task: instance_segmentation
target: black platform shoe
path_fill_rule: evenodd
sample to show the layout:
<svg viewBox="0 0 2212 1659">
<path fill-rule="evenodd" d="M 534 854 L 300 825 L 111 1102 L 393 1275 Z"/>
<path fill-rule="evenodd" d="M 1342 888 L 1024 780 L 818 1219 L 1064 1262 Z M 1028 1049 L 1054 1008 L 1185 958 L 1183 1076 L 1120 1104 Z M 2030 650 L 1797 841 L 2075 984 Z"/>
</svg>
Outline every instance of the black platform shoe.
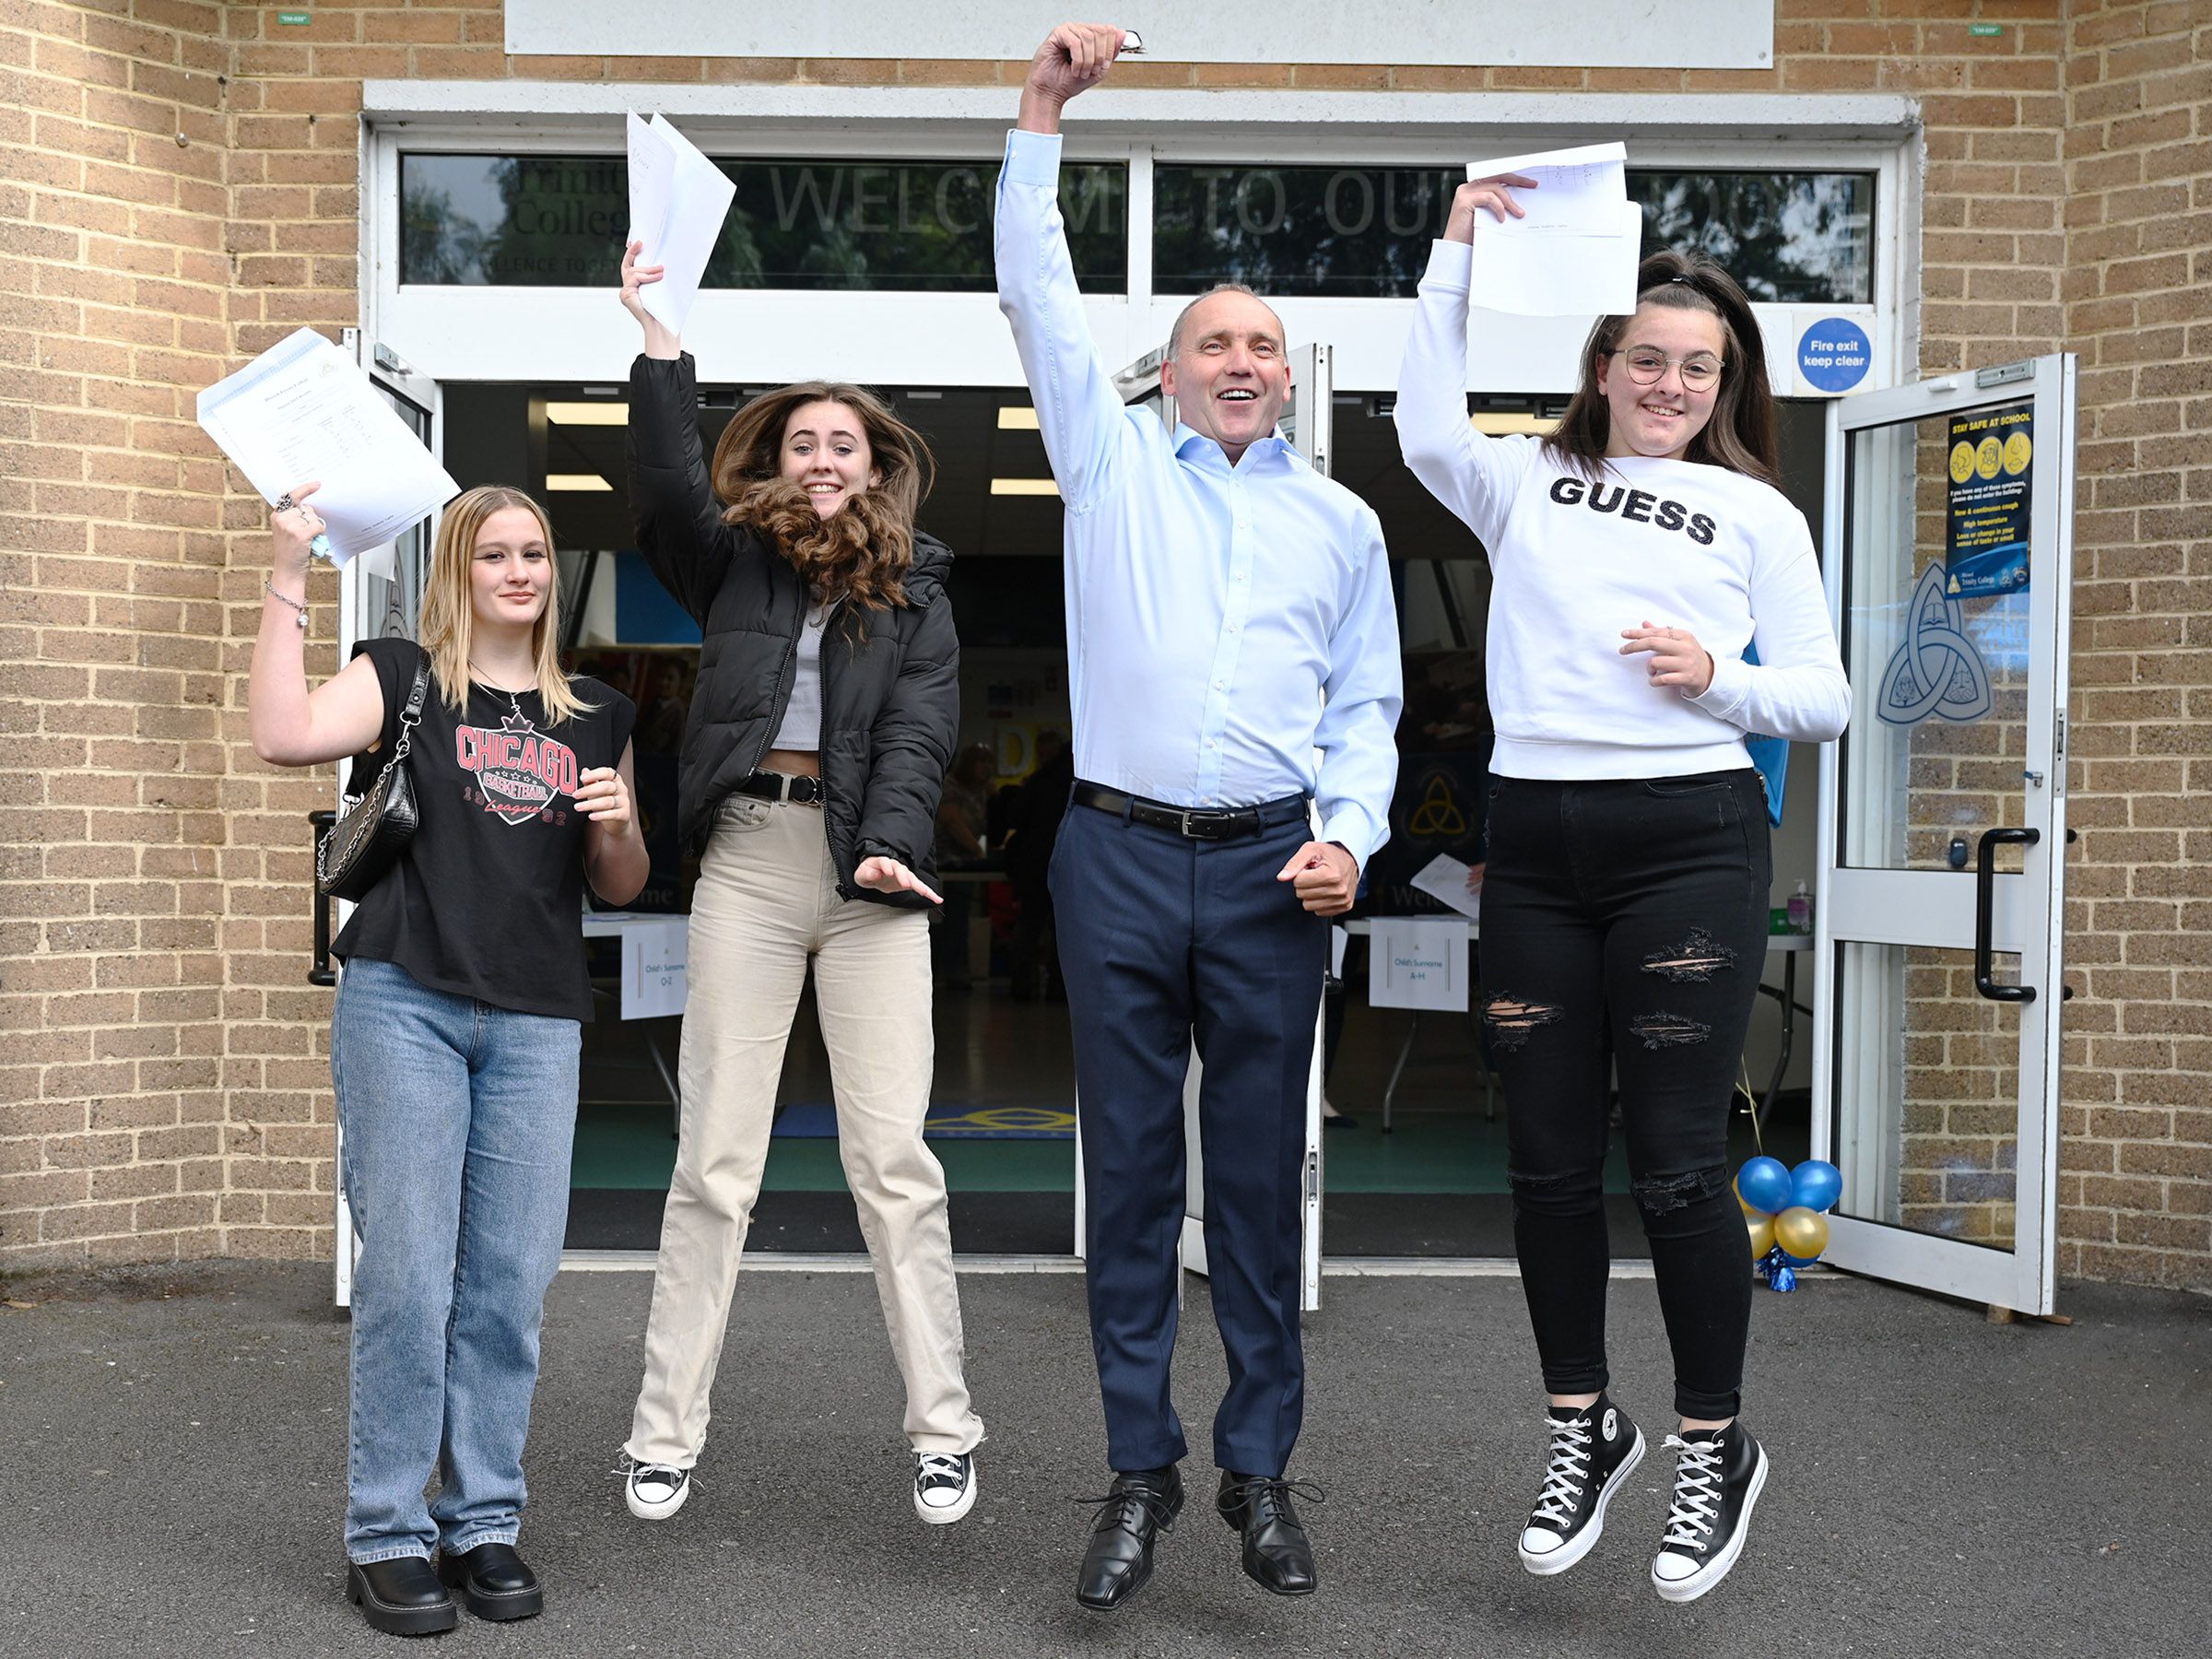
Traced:
<svg viewBox="0 0 2212 1659">
<path fill-rule="evenodd" d="M 375 1630 L 395 1635 L 429 1635 L 453 1630 L 457 1623 L 456 1606 L 427 1559 L 414 1555 L 365 1563 L 349 1563 L 347 1580 L 348 1598 L 359 1606 L 366 1621 Z"/>
<path fill-rule="evenodd" d="M 459 1555 L 441 1555 L 437 1577 L 459 1591 L 472 1613 L 480 1618 L 495 1621 L 514 1620 L 535 1617 L 544 1610 L 542 1590 L 534 1573 L 511 1544 L 486 1543 Z"/>
</svg>

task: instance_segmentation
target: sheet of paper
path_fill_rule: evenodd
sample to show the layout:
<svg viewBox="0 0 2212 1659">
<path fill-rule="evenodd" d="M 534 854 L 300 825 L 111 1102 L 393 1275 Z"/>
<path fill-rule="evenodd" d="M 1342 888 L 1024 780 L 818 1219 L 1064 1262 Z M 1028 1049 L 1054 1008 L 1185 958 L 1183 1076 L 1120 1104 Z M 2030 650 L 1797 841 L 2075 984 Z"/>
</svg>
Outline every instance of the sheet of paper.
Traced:
<svg viewBox="0 0 2212 1659">
<path fill-rule="evenodd" d="M 650 123 L 631 112 L 626 113 L 628 192 L 629 213 L 628 241 L 642 242 L 639 260 L 644 264 L 660 264 L 660 244 L 667 221 L 675 163 L 674 152 Z"/>
<path fill-rule="evenodd" d="M 322 481 L 312 504 L 325 522 L 336 562 L 394 540 L 458 492 L 458 486 L 343 351 L 312 329 L 301 328 L 197 396 L 198 423 L 269 503 L 303 481 Z"/>
<path fill-rule="evenodd" d="M 632 113 L 628 119 L 631 240 L 642 241 L 641 262 L 666 266 L 662 280 L 641 289 L 641 302 L 648 312 L 679 335 L 699 291 L 735 194 L 735 183 L 660 114 L 642 122 Z"/>
<path fill-rule="evenodd" d="M 627 919 L 622 928 L 622 981 L 621 1018 L 627 1020 L 682 1014 L 688 993 L 688 918 Z"/>
<path fill-rule="evenodd" d="M 1455 918 L 1377 917 L 1372 921 L 1369 991 L 1371 1006 L 1464 1012 L 1469 1005 L 1467 924 Z"/>
<path fill-rule="evenodd" d="M 1479 922 L 1480 890 L 1470 892 L 1465 885 L 1470 865 L 1447 854 L 1440 854 L 1412 878 L 1412 886 L 1467 917 L 1471 921 Z"/>
<path fill-rule="evenodd" d="M 1642 214 L 1625 193 L 1625 146 L 1613 143 L 1469 162 L 1469 180 L 1513 171 L 1537 180 L 1536 188 L 1515 191 L 1525 218 L 1496 221 L 1486 212 L 1478 217 L 1474 241 L 1472 303 L 1485 309 L 1521 315 L 1551 316 L 1624 312 L 1634 309 L 1636 270 L 1641 252 Z"/>
</svg>

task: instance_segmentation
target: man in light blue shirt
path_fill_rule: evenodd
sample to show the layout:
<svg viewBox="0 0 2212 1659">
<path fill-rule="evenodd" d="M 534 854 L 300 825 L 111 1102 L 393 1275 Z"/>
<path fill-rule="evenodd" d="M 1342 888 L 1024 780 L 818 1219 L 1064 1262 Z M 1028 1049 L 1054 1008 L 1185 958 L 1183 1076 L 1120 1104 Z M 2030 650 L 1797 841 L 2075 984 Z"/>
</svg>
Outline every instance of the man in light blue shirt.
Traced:
<svg viewBox="0 0 2212 1659">
<path fill-rule="evenodd" d="M 1349 909 L 1362 865 L 1386 838 L 1402 683 L 1389 570 L 1377 516 L 1353 493 L 1315 473 L 1278 429 L 1290 378 L 1280 319 L 1250 289 L 1221 288 L 1195 300 L 1176 323 L 1161 382 L 1179 417 L 1171 434 L 1149 409 L 1124 409 L 1088 328 L 1056 203 L 1061 106 L 1101 76 L 1124 43 L 1120 29 L 1071 23 L 1054 30 L 1034 57 L 998 186 L 996 248 L 1000 304 L 1010 319 L 1063 503 L 1076 783 L 1053 863 L 1052 886 L 1074 1028 L 1086 1196 L 1088 1299 L 1114 1480 L 1084 1556 L 1077 1598 L 1095 1608 L 1114 1607 L 1149 1576 L 1153 1545 L 1181 1507 L 1183 1434 L 1168 1393 L 1185 1185 L 1182 1088 L 1194 1041 L 1203 1065 L 1200 1112 L 1207 1261 L 1231 1382 L 1213 1424 L 1220 1514 L 1242 1534 L 1244 1571 L 1277 1594 L 1314 1589 L 1313 1558 L 1284 1476 L 1303 1412 L 1299 1208 L 1307 1095 L 1326 944 L 1325 918 Z"/>
</svg>

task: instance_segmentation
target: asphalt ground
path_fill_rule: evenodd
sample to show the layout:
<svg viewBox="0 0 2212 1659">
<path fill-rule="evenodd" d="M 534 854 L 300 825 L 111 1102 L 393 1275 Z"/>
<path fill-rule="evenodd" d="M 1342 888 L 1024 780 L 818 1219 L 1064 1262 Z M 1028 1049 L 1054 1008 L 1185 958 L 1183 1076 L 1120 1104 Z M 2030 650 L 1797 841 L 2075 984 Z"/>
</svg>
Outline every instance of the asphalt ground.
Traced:
<svg viewBox="0 0 2212 1659">
<path fill-rule="evenodd" d="M 1987 1324 L 1980 1310 L 1831 1275 L 1757 1306 L 1746 1418 L 1775 1460 L 1747 1554 L 1725 1584 L 1689 1607 L 1660 1603 L 1647 1583 L 1672 1462 L 1654 1454 L 1615 1503 L 1599 1549 L 1566 1576 L 1537 1582 L 1519 1571 L 1512 1541 L 1541 1476 L 1540 1409 L 1517 1279 L 1333 1277 L 1310 1327 L 1307 1427 L 1293 1472 L 1324 1484 L 1328 1500 L 1307 1506 L 1323 1586 L 1305 1601 L 1276 1600 L 1240 1576 L 1233 1536 L 1211 1516 L 1206 1425 L 1224 1377 L 1201 1283 L 1191 1284 L 1178 1370 L 1195 1488 L 1148 1588 L 1116 1615 L 1085 1614 L 1071 1594 L 1087 1515 L 1067 1500 L 1103 1491 L 1102 1441 L 1077 1276 L 964 1274 L 971 1384 L 989 1428 L 976 1512 L 954 1528 L 924 1528 L 910 1511 L 897 1388 L 871 1280 L 863 1274 L 782 1271 L 743 1278 L 697 1491 L 679 1517 L 650 1526 L 626 1515 L 615 1466 L 638 1376 L 648 1275 L 563 1273 L 549 1297 L 523 1547 L 547 1585 L 547 1614 L 513 1626 L 474 1622 L 423 1646 L 451 1655 L 1166 1655 L 1171 1654 L 1730 1655 L 2204 1655 L 2212 1626 L 2212 1300 L 2180 1293 L 2069 1286 L 2073 1326 Z M 346 1324 L 329 1311 L 327 1267 L 223 1264 L 9 1284 L 0 1309 L 0 1654 L 51 1656 L 394 1653 L 342 1599 Z M 1667 1426 L 1665 1346 L 1648 1279 L 1613 1286 L 1615 1393 L 1655 1442 Z"/>
</svg>

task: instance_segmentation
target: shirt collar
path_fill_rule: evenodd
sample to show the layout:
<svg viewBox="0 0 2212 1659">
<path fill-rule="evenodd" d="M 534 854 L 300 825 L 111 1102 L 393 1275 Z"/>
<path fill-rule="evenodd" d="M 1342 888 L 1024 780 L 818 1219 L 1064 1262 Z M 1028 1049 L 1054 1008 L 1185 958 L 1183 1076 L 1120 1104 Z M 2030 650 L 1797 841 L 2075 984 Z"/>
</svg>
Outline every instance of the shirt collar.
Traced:
<svg viewBox="0 0 2212 1659">
<path fill-rule="evenodd" d="M 1230 467 L 1218 441 L 1178 420 L 1171 436 L 1171 447 L 1179 459 L 1194 460 L 1225 471 L 1237 470 Z M 1250 470 L 1260 470 L 1277 456 L 1288 459 L 1297 454 L 1279 425 L 1266 437 L 1254 441 L 1245 451 L 1245 462 L 1253 464 Z"/>
</svg>

